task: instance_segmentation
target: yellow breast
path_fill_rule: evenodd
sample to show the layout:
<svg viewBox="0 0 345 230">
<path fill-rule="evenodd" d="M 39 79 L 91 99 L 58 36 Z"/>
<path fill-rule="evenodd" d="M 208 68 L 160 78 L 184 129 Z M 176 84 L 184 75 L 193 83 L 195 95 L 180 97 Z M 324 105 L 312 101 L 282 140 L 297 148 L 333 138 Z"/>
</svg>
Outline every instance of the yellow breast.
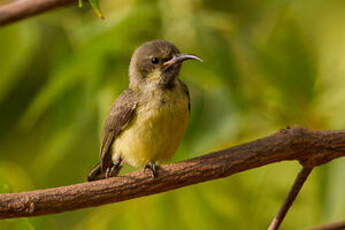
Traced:
<svg viewBox="0 0 345 230">
<path fill-rule="evenodd" d="M 169 160 L 176 151 L 179 145 L 182 140 L 186 130 L 189 117 L 188 104 L 188 97 L 181 83 L 179 82 L 173 89 L 157 89 L 148 91 L 140 96 L 135 116 L 122 133 L 115 140 L 112 148 L 113 152 L 113 161 L 115 161 L 120 157 L 127 163 L 133 166 L 142 166 L 153 160 L 158 161 Z"/>
</svg>

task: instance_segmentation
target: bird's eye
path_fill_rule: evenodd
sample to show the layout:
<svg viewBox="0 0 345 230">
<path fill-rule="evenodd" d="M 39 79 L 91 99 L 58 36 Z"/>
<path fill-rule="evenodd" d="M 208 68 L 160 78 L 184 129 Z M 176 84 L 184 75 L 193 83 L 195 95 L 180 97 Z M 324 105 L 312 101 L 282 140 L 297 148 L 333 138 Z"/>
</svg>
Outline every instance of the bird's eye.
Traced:
<svg viewBox="0 0 345 230">
<path fill-rule="evenodd" d="M 152 63 L 154 64 L 158 64 L 159 63 L 159 59 L 155 57 L 154 56 L 151 60 Z"/>
</svg>

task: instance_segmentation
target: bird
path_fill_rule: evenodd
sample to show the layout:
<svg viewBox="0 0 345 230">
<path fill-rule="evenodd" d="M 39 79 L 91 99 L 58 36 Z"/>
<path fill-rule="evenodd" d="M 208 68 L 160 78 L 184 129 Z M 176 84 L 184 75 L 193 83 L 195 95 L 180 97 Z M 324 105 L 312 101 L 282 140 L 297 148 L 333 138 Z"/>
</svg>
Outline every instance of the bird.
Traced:
<svg viewBox="0 0 345 230">
<path fill-rule="evenodd" d="M 135 167 L 143 167 L 150 170 L 153 179 L 158 177 L 158 169 L 157 162 L 163 162 L 172 158 L 184 136 L 186 131 L 190 115 L 190 98 L 189 91 L 185 83 L 178 78 L 179 73 L 183 62 L 187 60 L 196 60 L 202 62 L 202 59 L 195 55 L 180 53 L 179 49 L 173 44 L 164 40 L 155 40 L 146 42 L 136 49 L 132 56 L 129 67 L 129 87 L 120 94 L 113 104 L 108 115 L 101 138 L 99 157 L 99 161 L 88 175 L 88 181 L 92 181 L 117 176 L 124 163 L 128 164 Z"/>
</svg>

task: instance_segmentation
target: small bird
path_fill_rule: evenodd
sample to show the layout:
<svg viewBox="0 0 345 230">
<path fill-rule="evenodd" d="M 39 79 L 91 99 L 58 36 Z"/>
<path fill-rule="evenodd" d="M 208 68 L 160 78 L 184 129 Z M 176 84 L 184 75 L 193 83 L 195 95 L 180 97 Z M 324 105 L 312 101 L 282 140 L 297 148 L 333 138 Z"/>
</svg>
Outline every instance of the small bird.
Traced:
<svg viewBox="0 0 345 230">
<path fill-rule="evenodd" d="M 178 77 L 181 66 L 184 61 L 192 59 L 202 61 L 199 57 L 189 54 L 181 54 L 177 48 L 171 43 L 163 40 L 157 40 L 145 43 L 135 50 L 130 62 L 129 75 L 129 88 L 123 91 L 113 104 L 107 119 L 101 139 L 101 143 L 99 157 L 99 162 L 91 171 L 88 176 L 88 181 L 90 181 L 117 176 L 124 162 L 135 167 L 144 166 L 145 169 L 149 169 L 153 178 L 158 177 L 157 161 L 161 162 L 170 159 L 176 151 L 186 131 L 190 113 L 190 98 L 188 88 Z"/>
</svg>

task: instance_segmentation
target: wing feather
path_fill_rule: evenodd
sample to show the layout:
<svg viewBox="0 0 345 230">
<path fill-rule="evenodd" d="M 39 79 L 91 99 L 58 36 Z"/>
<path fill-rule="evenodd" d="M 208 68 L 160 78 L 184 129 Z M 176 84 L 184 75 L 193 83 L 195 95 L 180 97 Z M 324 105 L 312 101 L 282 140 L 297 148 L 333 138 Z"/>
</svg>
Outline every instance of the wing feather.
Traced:
<svg viewBox="0 0 345 230">
<path fill-rule="evenodd" d="M 102 136 L 101 140 L 100 155 L 100 160 L 101 168 L 103 172 L 112 165 L 112 158 L 111 147 L 116 138 L 116 137 L 120 135 L 122 131 L 132 118 L 136 108 L 137 102 L 134 91 L 130 89 L 127 89 L 117 98 L 112 107 L 108 116 Z"/>
</svg>

